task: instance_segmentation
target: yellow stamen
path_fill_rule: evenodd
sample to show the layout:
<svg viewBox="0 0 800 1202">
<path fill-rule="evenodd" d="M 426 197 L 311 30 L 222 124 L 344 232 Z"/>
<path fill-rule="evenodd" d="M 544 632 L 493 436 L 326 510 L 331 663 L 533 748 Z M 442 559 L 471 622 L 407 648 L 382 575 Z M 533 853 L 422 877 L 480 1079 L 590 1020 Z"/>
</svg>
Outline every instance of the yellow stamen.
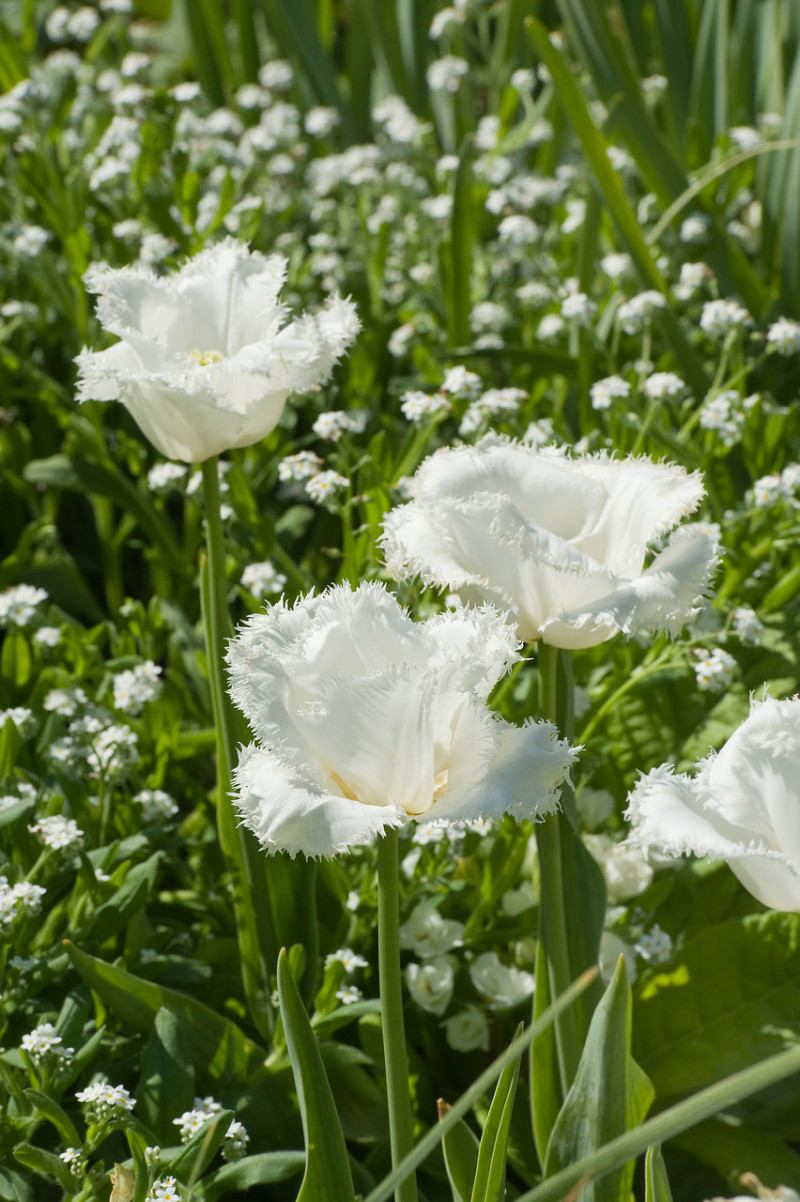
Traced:
<svg viewBox="0 0 800 1202">
<path fill-rule="evenodd" d="M 198 349 L 194 349 L 186 353 L 186 358 L 191 360 L 200 366 L 209 366 L 223 361 L 225 357 L 223 353 L 219 351 L 211 349 L 203 351 Z"/>
</svg>

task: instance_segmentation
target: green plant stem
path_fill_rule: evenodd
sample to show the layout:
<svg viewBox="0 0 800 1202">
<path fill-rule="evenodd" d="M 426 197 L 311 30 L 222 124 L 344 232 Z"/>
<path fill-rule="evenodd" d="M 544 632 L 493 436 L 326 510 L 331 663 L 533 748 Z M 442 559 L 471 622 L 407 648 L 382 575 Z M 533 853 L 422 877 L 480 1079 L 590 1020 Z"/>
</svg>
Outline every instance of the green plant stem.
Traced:
<svg viewBox="0 0 800 1202">
<path fill-rule="evenodd" d="M 206 616 L 207 628 L 206 636 L 209 658 L 208 668 L 213 697 L 217 748 L 218 801 L 220 807 L 226 804 L 234 755 L 234 744 L 230 711 L 226 696 L 223 668 L 225 639 L 232 633 L 227 602 L 224 541 L 220 505 L 220 493 L 217 460 L 215 455 L 201 463 L 202 470 L 206 517 L 206 540 L 209 582 L 209 611 Z"/>
<path fill-rule="evenodd" d="M 206 517 L 207 562 L 201 567 L 201 588 L 208 669 L 213 704 L 217 765 L 217 823 L 220 845 L 232 878 L 233 898 L 244 991 L 251 1019 L 262 1038 L 270 1038 L 273 1022 L 269 983 L 269 965 L 275 963 L 277 953 L 262 853 L 248 831 L 239 825 L 230 797 L 235 744 L 235 713 L 226 691 L 223 665 L 225 642 L 232 632 L 227 600 L 224 541 L 220 505 L 219 481 L 216 456 L 202 462 Z"/>
<path fill-rule="evenodd" d="M 540 903 L 539 936 L 544 944 L 550 982 L 550 994 L 554 1000 L 561 996 L 573 982 L 570 965 L 561 841 L 561 823 L 569 821 L 565 814 L 557 813 L 536 824 L 536 832 L 540 878 Z M 557 1054 L 563 1097 L 573 1081 L 580 1056 L 580 1046 L 574 1008 L 560 1013 L 555 1024 Z M 560 650 L 540 642 L 538 660 L 540 707 L 541 716 L 557 724 L 558 702 L 557 680 Z"/>
<path fill-rule="evenodd" d="M 396 830 L 390 830 L 380 840 L 378 846 L 378 921 L 379 983 L 389 1116 L 391 1155 L 393 1170 L 411 1152 L 413 1145 L 413 1127 L 408 1076 L 408 1063 L 404 1030 L 399 936 L 398 855 L 398 835 Z M 417 1202 L 416 1177 L 412 1174 L 396 1187 L 395 1202 Z"/>
</svg>

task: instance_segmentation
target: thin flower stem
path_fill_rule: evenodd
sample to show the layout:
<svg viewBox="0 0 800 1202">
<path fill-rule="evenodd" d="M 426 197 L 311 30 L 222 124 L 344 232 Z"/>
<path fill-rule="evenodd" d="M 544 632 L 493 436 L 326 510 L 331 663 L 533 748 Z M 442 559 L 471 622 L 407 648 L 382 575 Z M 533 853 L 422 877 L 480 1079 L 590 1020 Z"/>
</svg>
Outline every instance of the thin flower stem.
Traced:
<svg viewBox="0 0 800 1202">
<path fill-rule="evenodd" d="M 544 943 L 550 981 L 551 998 L 555 1000 L 572 984 L 573 977 L 570 964 L 561 840 L 561 824 L 570 821 L 563 812 L 548 817 L 536 825 L 536 835 L 540 876 L 540 937 Z M 580 1056 L 580 1046 L 574 1008 L 569 1008 L 558 1016 L 555 1025 L 557 1054 L 563 1097 L 573 1081 Z M 559 649 L 540 643 L 538 664 L 541 716 L 557 724 Z"/>
<path fill-rule="evenodd" d="M 217 747 L 218 789 L 220 806 L 227 799 L 234 756 L 234 743 L 230 719 L 230 710 L 227 704 L 223 668 L 225 639 L 230 635 L 230 619 L 227 606 L 224 540 L 220 507 L 220 493 L 217 460 L 216 455 L 202 462 L 202 470 L 206 517 L 206 544 L 207 548 L 210 603 L 206 617 L 207 625 L 208 667 L 213 699 Z"/>
<path fill-rule="evenodd" d="M 411 1152 L 413 1145 L 413 1126 L 408 1075 L 408 1064 L 404 1028 L 399 936 L 398 855 L 398 835 L 396 830 L 389 830 L 378 842 L 378 923 L 379 981 L 390 1131 L 391 1157 L 393 1170 Z M 395 1190 L 395 1202 L 418 1202 L 415 1174 L 411 1174 Z"/>
</svg>

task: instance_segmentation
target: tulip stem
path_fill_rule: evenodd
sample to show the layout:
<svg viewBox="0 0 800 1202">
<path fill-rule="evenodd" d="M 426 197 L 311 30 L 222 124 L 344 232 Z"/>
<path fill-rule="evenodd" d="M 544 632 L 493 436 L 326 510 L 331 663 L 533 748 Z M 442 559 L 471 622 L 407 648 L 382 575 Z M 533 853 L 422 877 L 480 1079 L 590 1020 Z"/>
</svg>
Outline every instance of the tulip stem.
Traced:
<svg viewBox="0 0 800 1202">
<path fill-rule="evenodd" d="M 378 841 L 378 920 L 379 984 L 390 1132 L 391 1158 L 393 1170 L 411 1152 L 413 1145 L 413 1128 L 404 1027 L 399 935 L 398 848 L 398 834 L 396 830 L 390 830 Z M 415 1174 L 411 1174 L 395 1190 L 395 1202 L 418 1202 Z"/>
<path fill-rule="evenodd" d="M 539 937 L 543 941 L 550 982 L 550 994 L 553 1002 L 572 984 L 573 976 L 570 964 L 563 868 L 561 826 L 570 820 L 563 811 L 550 816 L 535 826 L 540 876 L 540 918 Z M 580 1055 L 580 1046 L 574 1008 L 570 1007 L 559 1015 L 555 1024 L 556 1046 L 562 1093 L 564 1098 L 574 1078 Z M 540 708 L 541 716 L 557 725 L 559 649 L 540 642 L 538 663 Z"/>
<path fill-rule="evenodd" d="M 217 825 L 220 844 L 231 878 L 244 991 L 252 1021 L 262 1038 L 270 1039 L 273 1023 L 269 983 L 269 966 L 277 960 L 277 945 L 262 856 L 248 832 L 238 825 L 230 794 L 235 752 L 236 714 L 225 688 L 224 663 L 225 642 L 232 632 L 227 596 L 224 539 L 221 514 L 217 457 L 202 462 L 206 523 L 207 562 L 201 566 L 201 589 L 209 680 L 211 688 L 216 738 L 217 774 Z"/>
</svg>

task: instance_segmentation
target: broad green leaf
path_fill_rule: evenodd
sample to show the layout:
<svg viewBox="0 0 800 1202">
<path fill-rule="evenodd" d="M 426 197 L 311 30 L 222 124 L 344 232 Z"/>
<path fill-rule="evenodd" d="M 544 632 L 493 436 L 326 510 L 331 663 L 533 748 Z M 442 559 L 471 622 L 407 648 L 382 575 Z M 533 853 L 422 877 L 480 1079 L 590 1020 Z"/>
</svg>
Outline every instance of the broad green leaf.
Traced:
<svg viewBox="0 0 800 1202">
<path fill-rule="evenodd" d="M 173 1118 L 191 1108 L 195 1094 L 193 1066 L 186 1045 L 182 1024 L 178 1018 L 165 1007 L 156 1013 L 153 1029 L 142 1052 L 140 1076 L 135 1093 L 137 1100 L 137 1113 L 144 1123 L 149 1125 L 164 1144 L 174 1133 Z"/>
<path fill-rule="evenodd" d="M 123 883 L 110 899 L 98 908 L 86 929 L 79 932 L 81 939 L 102 943 L 123 929 L 136 913 L 143 907 L 155 884 L 162 853 L 157 851 L 145 861 L 132 867 L 128 873 Z"/>
<path fill-rule="evenodd" d="M 198 1202 L 216 1202 L 230 1192 L 247 1189 L 253 1186 L 277 1183 L 290 1179 L 301 1172 L 305 1163 L 305 1153 L 293 1151 L 263 1153 L 247 1157 L 237 1162 L 224 1165 L 206 1176 L 194 1186 L 192 1197 Z"/>
<path fill-rule="evenodd" d="M 653 1145 L 647 1149 L 645 1164 L 645 1202 L 672 1202 L 672 1196 L 666 1168 L 661 1150 L 660 1145 Z"/>
<path fill-rule="evenodd" d="M 716 1119 L 711 1119 L 677 1137 L 674 1143 L 717 1171 L 721 1177 L 727 1180 L 734 1193 L 744 1172 L 751 1172 L 764 1181 L 789 1184 L 800 1183 L 800 1153 L 769 1132 Z"/>
<path fill-rule="evenodd" d="M 32 1170 L 36 1173 L 46 1177 L 54 1177 L 64 1189 L 70 1191 L 74 1188 L 75 1180 L 70 1168 L 56 1155 L 25 1142 L 17 1145 L 13 1150 L 15 1159 L 21 1164 Z"/>
<path fill-rule="evenodd" d="M 480 1141 L 478 1160 L 470 1202 L 504 1202 L 505 1192 L 507 1150 L 511 1119 L 517 1087 L 521 1058 L 516 1058 L 514 1062 L 506 1066 L 498 1081 Z M 519 1037 L 521 1024 L 514 1035 Z"/>
<path fill-rule="evenodd" d="M 0 1166 L 0 1197 L 7 1202 L 31 1202 L 34 1196 L 29 1181 L 29 1174 L 24 1180 L 15 1169 Z"/>
<path fill-rule="evenodd" d="M 286 951 L 282 950 L 278 959 L 278 986 L 280 1010 L 300 1106 L 306 1149 L 306 1167 L 297 1202 L 314 1202 L 323 1197 L 329 1202 L 354 1202 L 355 1196 L 347 1151 L 336 1107 L 317 1043 L 303 1003 L 289 969 Z"/>
<path fill-rule="evenodd" d="M 12 629 L 5 634 L 0 662 L 0 670 L 2 677 L 15 687 L 22 687 L 30 680 L 32 659 L 28 640 L 23 631 Z"/>
<path fill-rule="evenodd" d="M 547 1152 L 545 1173 L 548 1178 L 642 1121 L 654 1093 L 641 1080 L 641 1072 L 632 1064 L 630 1054 L 631 1028 L 631 998 L 624 959 L 620 957 L 614 976 L 594 1013 L 576 1076 L 553 1129 Z M 627 1202 L 631 1191 L 633 1164 L 620 1167 L 597 1182 L 586 1186 L 586 1202 Z"/>
<path fill-rule="evenodd" d="M 446 1171 L 453 1195 L 453 1202 L 470 1202 L 473 1184 L 475 1180 L 479 1153 L 479 1142 L 472 1130 L 462 1118 L 442 1138 L 442 1147 Z M 439 1106 L 439 1114 L 440 1120 L 451 1108 L 440 1101 Z"/>
<path fill-rule="evenodd" d="M 49 1095 L 34 1089 L 27 1089 L 24 1094 L 33 1104 L 37 1111 L 54 1126 L 67 1146 L 80 1147 L 83 1143 L 83 1139 L 79 1134 L 73 1122 L 63 1109 Z"/>
<path fill-rule="evenodd" d="M 397 1186 L 422 1164 L 449 1132 L 472 1108 L 506 1068 L 522 1056 L 532 1041 L 547 1026 L 553 1023 L 558 1014 L 574 1003 L 596 978 L 597 968 L 589 970 L 573 983 L 549 1009 L 532 1023 L 530 1028 L 512 1041 L 508 1048 L 481 1074 L 440 1120 L 438 1124 L 432 1127 L 399 1165 L 370 1192 L 364 1202 L 387 1202 Z"/>
<path fill-rule="evenodd" d="M 779 1051 L 790 1040 L 800 1040 L 800 915 L 767 912 L 704 929 L 686 943 L 665 969 L 642 975 L 634 1005 L 634 1051 L 638 1061 L 651 1078 L 660 1098 L 689 1093 Z"/>
<path fill-rule="evenodd" d="M 224 1085 L 230 1083 L 243 1083 L 255 1068 L 266 1059 L 266 1052 L 244 1034 L 238 1026 L 189 996 L 141 979 L 128 972 L 85 953 L 66 940 L 65 946 L 74 967 L 81 977 L 102 999 L 118 1018 L 149 1034 L 159 1009 L 163 1007 L 169 1010 L 181 1024 L 188 1053 L 199 1074 L 207 1076 Z"/>
<path fill-rule="evenodd" d="M 10 775 L 13 768 L 14 758 L 13 754 L 9 754 L 15 745 L 16 730 L 12 722 L 5 722 L 0 733 L 0 779 L 6 775 Z M 27 799 L 20 799 L 18 803 L 12 804 L 0 811 L 0 828 L 7 826 L 29 812 L 33 802 Z"/>
<path fill-rule="evenodd" d="M 590 1182 L 620 1168 L 627 1162 L 644 1153 L 651 1144 L 665 1142 L 717 1113 L 732 1107 L 745 1098 L 800 1072 L 800 1046 L 733 1075 L 681 1102 L 607 1144 L 598 1151 L 585 1156 L 520 1196 L 516 1202 L 559 1202 L 581 1181 L 583 1188 Z M 380 1202 L 377 1196 L 366 1202 Z"/>
</svg>

